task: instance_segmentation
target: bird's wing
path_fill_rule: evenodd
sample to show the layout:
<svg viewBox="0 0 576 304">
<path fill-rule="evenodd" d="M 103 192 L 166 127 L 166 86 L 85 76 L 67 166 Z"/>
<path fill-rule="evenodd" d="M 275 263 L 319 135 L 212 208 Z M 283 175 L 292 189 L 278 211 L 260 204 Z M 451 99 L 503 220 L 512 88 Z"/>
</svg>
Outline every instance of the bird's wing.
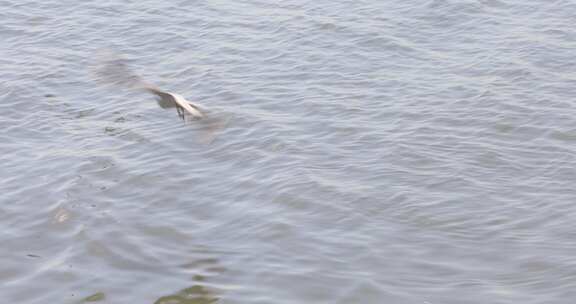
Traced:
<svg viewBox="0 0 576 304">
<path fill-rule="evenodd" d="M 204 115 L 197 106 L 195 106 L 190 103 L 181 96 L 182 95 L 171 93 L 166 93 L 172 95 L 174 98 L 174 102 L 183 109 L 195 118 L 200 118 L 204 117 Z"/>
<path fill-rule="evenodd" d="M 190 103 L 181 96 L 182 95 L 162 91 L 154 87 L 148 87 L 144 88 L 149 92 L 154 94 L 160 98 L 157 102 L 163 108 L 170 108 L 177 107 L 181 108 L 189 114 L 196 118 L 201 118 L 204 116 L 200 109 L 196 106 Z"/>
<path fill-rule="evenodd" d="M 177 104 L 175 100 L 173 95 L 162 91 L 154 87 L 145 87 L 144 89 L 149 92 L 159 97 L 157 100 L 158 105 L 162 108 L 173 108 L 177 106 Z"/>
<path fill-rule="evenodd" d="M 116 54 L 111 52 L 100 54 L 97 67 L 95 70 L 96 75 L 99 76 L 99 80 L 106 83 L 131 88 L 138 88 L 153 87 L 144 81 L 141 77 L 134 73 L 127 64 L 126 60 Z"/>
</svg>

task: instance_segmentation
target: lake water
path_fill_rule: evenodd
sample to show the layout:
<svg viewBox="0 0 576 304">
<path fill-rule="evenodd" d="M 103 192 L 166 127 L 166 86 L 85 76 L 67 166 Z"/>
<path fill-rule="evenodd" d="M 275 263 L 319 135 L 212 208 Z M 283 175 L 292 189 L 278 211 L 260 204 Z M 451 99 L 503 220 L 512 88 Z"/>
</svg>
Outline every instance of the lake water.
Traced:
<svg viewBox="0 0 576 304">
<path fill-rule="evenodd" d="M 431 0 L 383 1 L 374 0 L 308 1 L 217 0 L 213 1 L 54 1 L 2 0 L 0 18 L 0 303 L 289 304 L 506 304 L 513 303 L 572 304 L 576 296 L 576 2 L 539 0 Z M 102 84 L 94 72 L 95 60 L 101 50 L 115 50 L 144 79 L 199 103 L 213 116 L 229 117 L 228 125 L 208 145 L 196 123 L 181 122 L 174 109 L 160 109 L 151 94 Z"/>
</svg>

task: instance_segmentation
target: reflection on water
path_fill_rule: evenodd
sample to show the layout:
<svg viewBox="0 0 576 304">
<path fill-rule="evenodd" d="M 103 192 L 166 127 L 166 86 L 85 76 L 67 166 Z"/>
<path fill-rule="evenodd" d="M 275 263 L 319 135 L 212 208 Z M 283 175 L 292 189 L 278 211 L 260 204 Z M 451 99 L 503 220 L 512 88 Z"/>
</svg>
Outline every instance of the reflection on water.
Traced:
<svg viewBox="0 0 576 304">
<path fill-rule="evenodd" d="M 209 282 L 206 281 L 212 277 L 221 274 L 226 270 L 223 267 L 218 265 L 218 260 L 214 258 L 205 258 L 183 265 L 182 267 L 195 273 L 192 279 L 194 283 L 189 287 L 181 290 L 176 293 L 159 298 L 154 304 L 203 304 L 216 303 L 220 300 L 216 295 L 216 291 L 212 288 L 207 286 Z"/>
<path fill-rule="evenodd" d="M 180 290 L 174 293 L 163 296 L 154 301 L 154 304 L 205 304 L 216 303 L 220 301 L 218 294 L 218 290 L 214 287 L 216 284 L 209 280 L 225 272 L 225 268 L 219 264 L 218 259 L 209 257 L 207 258 L 201 258 L 192 262 L 181 265 L 180 268 L 186 271 L 192 273 L 191 280 L 192 282 L 189 287 Z M 85 297 L 77 302 L 79 304 L 101 302 L 110 298 L 103 292 L 98 292 Z M 111 299 L 115 297 L 110 297 Z"/>
<path fill-rule="evenodd" d="M 204 304 L 217 303 L 219 300 L 209 289 L 202 285 L 198 284 L 182 290 L 174 294 L 162 297 L 153 303 L 155 304 Z"/>
<path fill-rule="evenodd" d="M 79 303 L 88 303 L 104 301 L 106 299 L 106 295 L 102 292 L 98 292 L 85 298 L 80 301 Z"/>
</svg>

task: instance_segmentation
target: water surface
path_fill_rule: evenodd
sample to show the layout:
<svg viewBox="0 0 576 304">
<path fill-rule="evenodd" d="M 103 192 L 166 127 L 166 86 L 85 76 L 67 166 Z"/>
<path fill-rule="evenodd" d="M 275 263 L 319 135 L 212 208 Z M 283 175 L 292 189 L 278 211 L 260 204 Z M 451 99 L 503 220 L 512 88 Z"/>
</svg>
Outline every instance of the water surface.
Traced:
<svg viewBox="0 0 576 304">
<path fill-rule="evenodd" d="M 573 228 L 576 215 L 576 130 L 575 125 L 576 69 L 576 6 L 573 2 L 533 0 L 285 1 L 35 1 L 5 0 L 0 11 L 0 169 L 0 297 L 3 303 L 187 303 L 451 304 L 522 303 L 571 304 L 576 297 L 576 235 Z M 123 54 L 143 78 L 200 103 L 215 115 L 232 115 L 229 125 L 210 145 L 202 143 L 198 130 L 179 121 L 175 112 L 159 109 L 151 95 L 101 84 L 93 72 L 94 58 L 101 49 L 113 49 Z"/>
</svg>

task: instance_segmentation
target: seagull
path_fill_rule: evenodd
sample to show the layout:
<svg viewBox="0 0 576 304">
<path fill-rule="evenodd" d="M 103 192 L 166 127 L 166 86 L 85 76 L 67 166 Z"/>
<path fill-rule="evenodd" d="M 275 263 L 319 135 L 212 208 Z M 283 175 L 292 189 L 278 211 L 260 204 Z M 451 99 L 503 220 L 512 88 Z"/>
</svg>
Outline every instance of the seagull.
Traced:
<svg viewBox="0 0 576 304">
<path fill-rule="evenodd" d="M 157 96 L 157 103 L 162 108 L 176 108 L 179 117 L 184 120 L 189 117 L 195 120 L 199 120 L 205 118 L 205 114 L 198 105 L 186 100 L 182 95 L 162 90 L 154 85 L 147 82 L 133 72 L 127 65 L 123 59 L 118 57 L 113 54 L 108 54 L 107 58 L 102 62 L 100 67 L 96 70 L 96 74 L 100 76 L 100 80 L 117 85 L 132 88 L 142 89 Z"/>
<path fill-rule="evenodd" d="M 126 88 L 142 90 L 152 94 L 156 96 L 158 105 L 163 109 L 176 108 L 179 117 L 185 122 L 192 120 L 199 122 L 194 124 L 201 143 L 210 144 L 214 141 L 219 133 L 226 128 L 233 115 L 229 115 L 224 112 L 216 115 L 204 110 L 199 105 L 185 99 L 182 95 L 166 91 L 144 80 L 130 69 L 126 61 L 113 51 L 107 51 L 105 49 L 103 54 L 101 51 L 97 66 L 94 66 L 94 72 L 99 78 L 96 80 L 109 84 Z"/>
<path fill-rule="evenodd" d="M 147 85 L 144 89 L 149 92 L 155 95 L 160 98 L 156 101 L 161 108 L 176 108 L 179 117 L 184 120 L 186 119 L 186 115 L 188 115 L 194 119 L 201 119 L 205 117 L 205 114 L 200 110 L 199 106 L 185 99 L 182 95 L 174 93 L 163 91 L 155 87 Z"/>
</svg>

